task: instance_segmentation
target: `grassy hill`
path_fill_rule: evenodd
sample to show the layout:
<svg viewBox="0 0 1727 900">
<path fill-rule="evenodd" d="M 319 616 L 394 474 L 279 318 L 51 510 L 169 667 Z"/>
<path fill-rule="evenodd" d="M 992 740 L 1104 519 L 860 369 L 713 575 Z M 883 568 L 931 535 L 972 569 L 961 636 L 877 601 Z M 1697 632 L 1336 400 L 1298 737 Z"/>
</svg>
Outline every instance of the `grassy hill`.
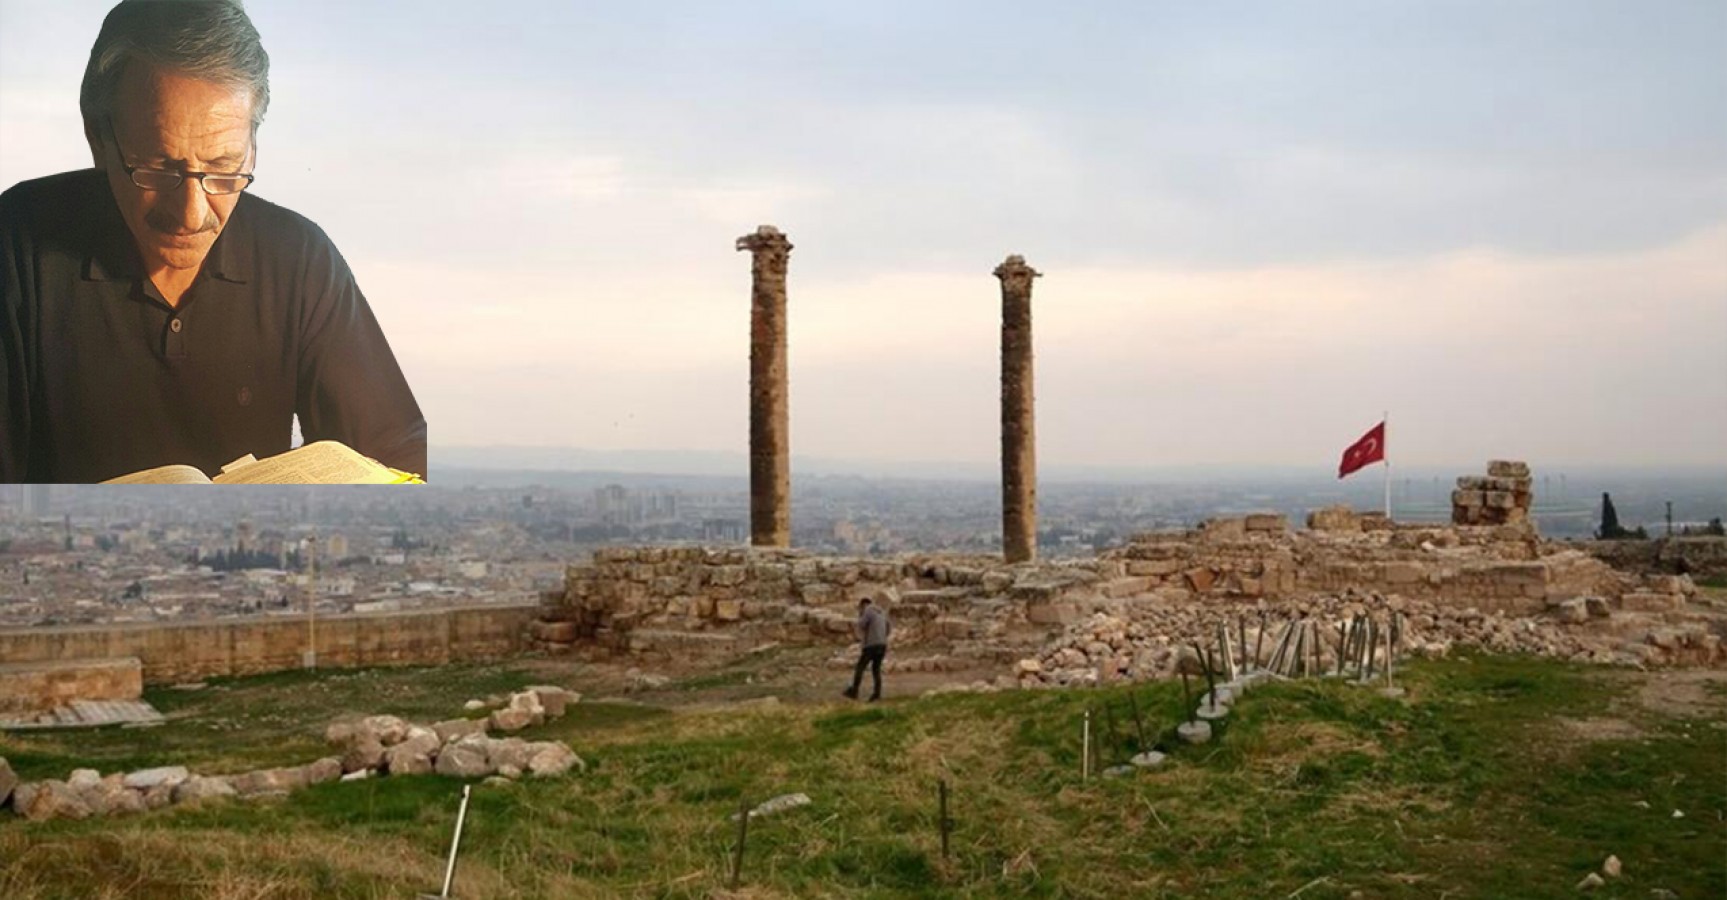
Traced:
<svg viewBox="0 0 1727 900">
<path fill-rule="evenodd" d="M 1515 657 L 1469 656 L 1411 665 L 1402 701 L 1332 681 L 1277 684 L 1248 695 L 1213 744 L 1179 748 L 1169 741 L 1181 707 L 1179 684 L 933 697 L 868 706 L 841 703 L 693 705 L 677 683 L 642 702 L 584 702 L 524 737 L 566 739 L 588 763 L 587 774 L 475 790 L 455 890 L 459 897 L 725 896 L 739 804 L 801 790 L 812 805 L 751 823 L 739 897 L 1565 897 L 1611 853 L 1626 867 L 1597 897 L 1727 897 L 1727 692 L 1714 673 L 1632 673 Z M 320 785 L 279 801 L 221 802 L 122 819 L 40 823 L 0 817 L 0 897 L 376 898 L 437 891 L 460 786 L 454 779 L 417 776 Z M 527 664 L 284 674 L 218 682 L 201 691 L 154 690 L 150 698 L 174 719 L 162 728 L 4 736 L 0 750 L 23 778 L 63 777 L 77 765 L 113 771 L 179 763 L 206 774 L 309 761 L 323 754 L 321 728 L 340 712 L 392 712 L 424 722 L 459 715 L 463 700 L 551 679 L 589 690 L 590 669 Z M 1080 721 L 1092 709 L 1104 765 L 1122 762 L 1137 746 L 1134 704 L 1150 740 L 1172 751 L 1162 769 L 1081 782 Z M 955 826 L 949 858 L 939 852 L 937 780 L 950 783 Z"/>
</svg>

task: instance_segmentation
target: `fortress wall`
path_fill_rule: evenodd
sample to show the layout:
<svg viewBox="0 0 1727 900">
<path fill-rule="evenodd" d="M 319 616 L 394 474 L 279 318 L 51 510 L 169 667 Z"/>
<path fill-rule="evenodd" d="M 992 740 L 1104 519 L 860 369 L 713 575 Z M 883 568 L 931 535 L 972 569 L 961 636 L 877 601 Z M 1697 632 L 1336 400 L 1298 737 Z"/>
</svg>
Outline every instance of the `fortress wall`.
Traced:
<svg viewBox="0 0 1727 900">
<path fill-rule="evenodd" d="M 307 623 L 303 617 L 253 617 L 173 624 L 137 624 L 0 630 L 0 664 L 134 658 L 141 660 L 144 683 L 165 683 L 210 677 L 262 673 L 300 667 L 307 644 Z M 319 666 L 330 667 L 440 664 L 460 660 L 499 658 L 526 649 L 525 630 L 540 610 L 537 604 L 515 604 L 421 611 L 319 617 L 315 623 Z"/>
</svg>

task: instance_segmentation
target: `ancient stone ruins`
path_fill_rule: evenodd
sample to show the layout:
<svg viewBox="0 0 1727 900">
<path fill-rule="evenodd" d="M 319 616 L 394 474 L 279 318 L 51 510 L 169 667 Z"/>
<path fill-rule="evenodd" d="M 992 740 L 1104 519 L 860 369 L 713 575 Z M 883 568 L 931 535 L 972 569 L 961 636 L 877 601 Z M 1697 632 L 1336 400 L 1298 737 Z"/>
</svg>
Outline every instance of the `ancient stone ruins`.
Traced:
<svg viewBox="0 0 1727 900">
<path fill-rule="evenodd" d="M 488 730 L 511 732 L 560 718 L 581 696 L 557 686 L 534 686 L 505 698 L 470 702 L 475 711 L 497 706 L 481 718 L 459 718 L 421 726 L 390 715 L 358 717 L 331 723 L 324 738 L 338 753 L 307 764 L 224 775 L 199 775 L 180 765 L 105 775 L 94 769 L 76 769 L 66 778 L 20 783 L 6 760 L 0 757 L 0 809 L 9 805 L 18 815 L 31 820 L 128 815 L 219 797 L 266 800 L 322 783 L 395 775 L 435 774 L 461 778 L 491 777 L 512 780 L 528 777 L 552 777 L 586 769 L 582 760 L 563 742 L 490 737 Z"/>
<path fill-rule="evenodd" d="M 1006 563 L 1002 558 L 923 555 L 884 559 L 814 557 L 789 550 L 623 547 L 598 550 L 591 562 L 569 566 L 564 589 L 547 596 L 532 642 L 544 651 L 651 660 L 706 653 L 733 654 L 771 643 L 849 646 L 856 600 L 867 595 L 887 604 L 897 626 L 889 669 L 929 671 L 996 670 L 980 687 L 1047 686 L 1170 676 L 1184 647 L 1213 640 L 1220 626 L 1259 645 L 1293 621 L 1312 620 L 1316 665 L 1335 665 L 1345 624 L 1364 616 L 1389 624 L 1392 613 L 1402 614 L 1397 654 L 1442 654 L 1458 644 L 1586 661 L 1640 665 L 1717 665 L 1727 660 L 1721 648 L 1722 617 L 1690 602 L 1696 590 L 1689 577 L 1623 572 L 1568 544 L 1544 541 L 1528 518 L 1530 481 L 1525 463 L 1492 462 L 1487 476 L 1459 479 L 1453 525 L 1406 524 L 1340 507 L 1314 511 L 1300 530 L 1275 513 L 1214 519 L 1194 530 L 1146 533 L 1089 561 Z"/>
</svg>

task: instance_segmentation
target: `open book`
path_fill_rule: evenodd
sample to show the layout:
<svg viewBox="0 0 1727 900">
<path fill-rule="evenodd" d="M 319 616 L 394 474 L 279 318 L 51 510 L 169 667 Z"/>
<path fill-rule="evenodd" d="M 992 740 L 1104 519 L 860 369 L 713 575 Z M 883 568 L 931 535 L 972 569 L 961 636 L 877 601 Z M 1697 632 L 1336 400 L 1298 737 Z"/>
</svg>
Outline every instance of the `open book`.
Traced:
<svg viewBox="0 0 1727 900">
<path fill-rule="evenodd" d="M 196 468 L 184 465 L 172 465 L 145 470 L 108 480 L 104 484 L 391 484 L 424 483 L 421 477 L 384 466 L 337 441 L 320 441 L 260 461 L 249 454 L 223 467 L 222 473 L 212 479 Z"/>
</svg>

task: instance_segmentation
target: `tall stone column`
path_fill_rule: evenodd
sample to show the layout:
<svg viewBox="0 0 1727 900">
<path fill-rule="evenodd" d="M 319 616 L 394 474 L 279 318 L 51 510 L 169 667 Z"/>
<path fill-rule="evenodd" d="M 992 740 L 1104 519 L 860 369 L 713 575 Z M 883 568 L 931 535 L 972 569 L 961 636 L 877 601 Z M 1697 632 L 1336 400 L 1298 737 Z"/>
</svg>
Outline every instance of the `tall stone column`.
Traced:
<svg viewBox="0 0 1727 900">
<path fill-rule="evenodd" d="M 1002 301 L 1001 364 L 1001 409 L 1003 540 L 1004 555 L 1008 563 L 1030 561 L 1036 557 L 1036 481 L 1031 296 L 1033 279 L 1041 275 L 1026 264 L 1022 256 L 1011 255 L 993 271 L 1001 283 Z"/>
<path fill-rule="evenodd" d="M 761 547 L 790 547 L 789 492 L 789 402 L 787 359 L 787 308 L 786 279 L 789 253 L 794 245 L 773 225 L 761 225 L 754 234 L 738 238 L 735 248 L 752 252 L 750 431 L 751 545 Z"/>
</svg>

